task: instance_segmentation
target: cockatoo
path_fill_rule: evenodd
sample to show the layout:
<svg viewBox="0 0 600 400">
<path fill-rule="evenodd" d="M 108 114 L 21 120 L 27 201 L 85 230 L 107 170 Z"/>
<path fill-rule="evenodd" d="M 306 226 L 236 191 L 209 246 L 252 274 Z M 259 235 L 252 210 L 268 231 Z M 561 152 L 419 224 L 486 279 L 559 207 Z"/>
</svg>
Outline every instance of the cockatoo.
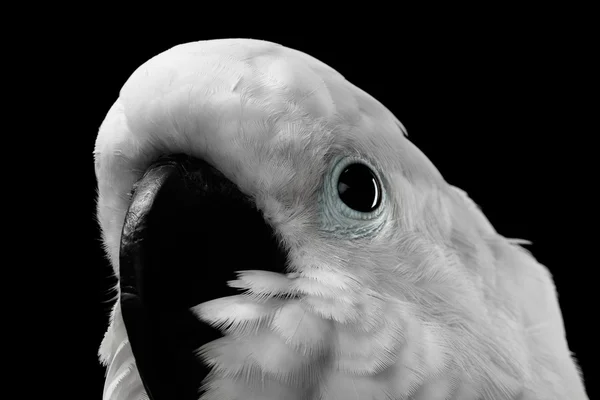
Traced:
<svg viewBox="0 0 600 400">
<path fill-rule="evenodd" d="M 118 279 L 118 296 L 98 355 L 107 368 L 103 400 L 258 399 L 385 400 L 490 399 L 587 399 L 582 378 L 569 348 L 552 276 L 518 241 L 500 236 L 465 192 L 447 183 L 426 156 L 407 139 L 404 127 L 387 108 L 328 66 L 304 53 L 266 41 L 231 39 L 194 42 L 177 46 L 143 63 L 128 79 L 99 129 L 94 155 L 98 189 L 97 212 L 106 252 Z"/>
</svg>

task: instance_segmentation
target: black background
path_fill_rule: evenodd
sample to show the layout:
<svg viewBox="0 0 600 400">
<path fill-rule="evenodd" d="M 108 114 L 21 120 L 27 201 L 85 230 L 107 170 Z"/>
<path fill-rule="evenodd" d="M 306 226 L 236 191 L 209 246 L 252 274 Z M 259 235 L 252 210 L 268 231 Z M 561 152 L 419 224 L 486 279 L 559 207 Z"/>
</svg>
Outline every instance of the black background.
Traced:
<svg viewBox="0 0 600 400">
<path fill-rule="evenodd" d="M 85 398 L 101 399 L 104 370 L 98 365 L 96 353 L 106 327 L 112 294 L 108 291 L 115 282 L 110 276 L 111 270 L 102 252 L 95 216 L 96 185 L 92 154 L 97 131 L 107 111 L 118 96 L 120 88 L 135 69 L 151 57 L 180 43 L 217 38 L 240 37 L 269 40 L 306 52 L 336 69 L 348 80 L 377 98 L 399 118 L 408 130 L 409 137 L 435 164 L 448 182 L 465 190 L 481 207 L 499 233 L 507 237 L 528 239 L 534 243 L 529 248 L 538 260 L 551 270 L 557 286 L 571 350 L 576 354 L 586 377 L 590 378 L 591 364 L 590 342 L 586 339 L 592 303 L 587 299 L 586 274 L 592 267 L 589 252 L 581 240 L 587 235 L 581 228 L 592 215 L 583 202 L 594 186 L 581 175 L 589 169 L 582 151 L 591 144 L 586 138 L 590 131 L 578 127 L 579 115 L 587 113 L 580 99 L 581 86 L 586 84 L 579 72 L 586 64 L 576 36 L 558 23 L 545 26 L 525 24 L 518 27 L 501 24 L 489 30 L 448 28 L 432 32 L 429 26 L 405 32 L 354 36 L 317 34 L 305 37 L 261 34 L 251 31 L 193 29 L 177 34 L 154 28 L 128 32 L 106 33 L 86 36 L 85 46 L 77 45 L 76 33 L 64 43 L 73 60 L 68 73 L 73 124 L 77 131 L 69 140 L 77 145 L 77 167 L 82 175 L 72 203 L 77 205 L 78 233 L 75 247 L 88 249 L 84 260 L 78 259 L 76 295 L 77 301 L 69 308 L 75 317 L 77 330 L 71 337 L 79 383 L 87 387 Z M 591 382 L 586 383 L 591 398 Z"/>
</svg>

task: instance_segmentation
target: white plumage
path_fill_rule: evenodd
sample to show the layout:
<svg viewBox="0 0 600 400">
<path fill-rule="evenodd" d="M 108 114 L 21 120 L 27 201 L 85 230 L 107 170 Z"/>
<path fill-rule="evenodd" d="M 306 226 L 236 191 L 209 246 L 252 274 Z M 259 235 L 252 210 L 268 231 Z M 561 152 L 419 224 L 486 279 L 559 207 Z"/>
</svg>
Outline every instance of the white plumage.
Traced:
<svg viewBox="0 0 600 400">
<path fill-rule="evenodd" d="M 245 294 L 201 304 L 193 309 L 199 318 L 222 329 L 228 335 L 199 349 L 199 356 L 214 367 L 204 399 L 375 399 L 587 399 L 582 381 L 569 351 L 555 289 L 548 271 L 515 241 L 500 236 L 464 192 L 447 184 L 429 160 L 405 137 L 402 125 L 384 106 L 324 64 L 306 54 L 268 42 L 236 39 L 197 42 L 177 46 L 149 60 L 130 77 L 100 128 L 94 155 L 99 190 L 98 211 L 105 247 L 116 273 L 119 269 L 119 238 L 133 184 L 160 154 L 185 153 L 208 161 L 254 200 L 289 251 L 291 266 L 287 275 L 255 270 L 261 266 L 251 266 L 229 285 L 248 290 Z M 325 188 L 332 155 L 362 159 L 381 174 L 385 194 L 383 212 L 367 221 L 331 213 Z M 108 368 L 103 400 L 146 400 L 117 304 L 99 353 Z"/>
</svg>

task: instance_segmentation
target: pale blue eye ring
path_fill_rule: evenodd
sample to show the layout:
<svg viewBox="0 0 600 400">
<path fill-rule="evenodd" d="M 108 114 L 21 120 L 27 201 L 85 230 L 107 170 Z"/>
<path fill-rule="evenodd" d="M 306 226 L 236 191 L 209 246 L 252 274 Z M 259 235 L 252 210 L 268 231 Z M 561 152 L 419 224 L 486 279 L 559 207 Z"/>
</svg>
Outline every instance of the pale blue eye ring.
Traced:
<svg viewBox="0 0 600 400">
<path fill-rule="evenodd" d="M 382 212 L 385 199 L 385 191 L 383 183 L 376 169 L 368 162 L 360 157 L 352 156 L 338 158 L 335 162 L 327 182 L 326 192 L 329 205 L 336 208 L 346 217 L 358 220 L 369 220 L 378 217 Z M 374 181 L 373 191 L 377 199 L 378 206 L 369 211 L 359 211 L 350 207 L 341 199 L 339 191 L 340 177 L 349 167 L 353 168 L 353 165 L 367 168 Z"/>
</svg>

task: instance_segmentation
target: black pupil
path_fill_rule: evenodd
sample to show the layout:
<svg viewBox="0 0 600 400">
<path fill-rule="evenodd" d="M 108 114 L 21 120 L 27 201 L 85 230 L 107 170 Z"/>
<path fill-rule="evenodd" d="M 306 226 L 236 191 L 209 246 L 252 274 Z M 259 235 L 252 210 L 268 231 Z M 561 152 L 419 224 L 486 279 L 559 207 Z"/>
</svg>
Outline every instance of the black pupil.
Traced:
<svg viewBox="0 0 600 400">
<path fill-rule="evenodd" d="M 378 180 L 370 168 L 362 164 L 351 164 L 344 169 L 339 178 L 337 187 L 340 198 L 347 206 L 354 210 L 362 212 L 369 212 L 374 210 L 379 206 L 381 199 L 381 192 Z"/>
</svg>

